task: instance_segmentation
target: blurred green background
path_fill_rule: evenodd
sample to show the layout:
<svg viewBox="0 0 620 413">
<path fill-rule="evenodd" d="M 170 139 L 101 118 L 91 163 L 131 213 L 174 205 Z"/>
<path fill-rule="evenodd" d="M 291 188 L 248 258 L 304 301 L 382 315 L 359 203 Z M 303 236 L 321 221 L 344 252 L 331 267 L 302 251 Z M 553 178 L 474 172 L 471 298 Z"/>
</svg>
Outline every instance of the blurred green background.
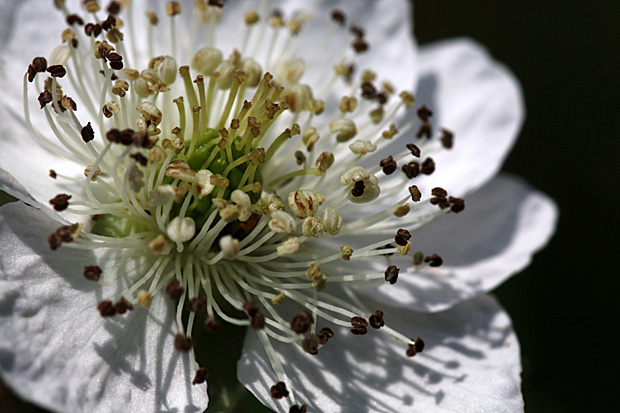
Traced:
<svg viewBox="0 0 620 413">
<path fill-rule="evenodd" d="M 560 222 L 555 236 L 548 247 L 536 255 L 530 267 L 507 282 L 495 292 L 512 317 L 521 342 L 523 361 L 523 390 L 527 412 L 602 412 L 616 410 L 613 395 L 618 383 L 619 359 L 616 342 L 616 323 L 620 318 L 616 296 L 619 291 L 617 264 L 610 260 L 619 253 L 617 237 L 620 232 L 617 216 L 619 171 L 615 161 L 620 152 L 615 122 L 620 92 L 619 69 L 620 34 L 617 21 L 620 16 L 620 1 L 610 0 L 587 3 L 577 1 L 551 2 L 528 0 L 513 1 L 481 0 L 468 1 L 444 0 L 416 1 L 415 20 L 417 37 L 421 44 L 456 36 L 469 36 L 484 44 L 496 58 L 509 66 L 522 83 L 527 107 L 526 121 L 520 138 L 505 165 L 504 170 L 521 176 L 554 199 L 560 205 Z M 230 351 L 224 354 L 214 352 L 206 362 L 211 372 L 210 391 L 216 387 L 215 379 L 229 389 L 230 398 L 242 400 L 233 411 L 262 412 L 243 388 L 235 387 L 234 366 L 237 355 Z M 42 411 L 12 398 L 8 390 L 0 385 L 0 412 L 38 412 Z M 240 347 L 243 331 L 229 327 L 211 341 L 215 350 L 231 337 Z M 208 411 L 220 411 L 224 406 L 214 406 Z"/>
</svg>

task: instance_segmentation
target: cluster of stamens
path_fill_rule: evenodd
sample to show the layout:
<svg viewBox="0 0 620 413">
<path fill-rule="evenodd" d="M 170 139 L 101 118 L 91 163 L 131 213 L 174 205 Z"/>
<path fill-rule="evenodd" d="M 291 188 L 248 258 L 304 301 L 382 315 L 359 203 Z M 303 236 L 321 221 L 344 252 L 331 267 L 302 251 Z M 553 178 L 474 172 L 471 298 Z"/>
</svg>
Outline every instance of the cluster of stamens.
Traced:
<svg viewBox="0 0 620 413">
<path fill-rule="evenodd" d="M 35 57 L 24 78 L 24 106 L 27 122 L 36 140 L 56 155 L 83 165 L 83 176 L 50 169 L 52 179 L 64 179 L 76 190 L 71 194 L 59 194 L 49 201 L 55 210 L 91 217 L 81 223 L 62 227 L 49 237 L 50 247 L 105 248 L 119 252 L 118 272 L 108 274 L 95 264 L 84 267 L 84 278 L 94 282 L 113 282 L 127 268 L 142 269 L 123 291 L 99 303 L 98 310 L 103 317 L 122 315 L 138 307 L 148 309 L 154 296 L 162 291 L 177 308 L 176 350 L 193 353 L 192 330 L 196 317 L 204 317 L 203 326 L 210 332 L 219 331 L 220 320 L 252 328 L 261 338 L 279 381 L 270 389 L 274 399 L 289 397 L 293 411 L 306 411 L 297 405 L 287 377 L 270 340 L 299 344 L 308 354 L 317 355 L 335 333 L 323 323 L 349 328 L 353 335 L 366 335 L 370 326 L 406 344 L 408 357 L 423 351 L 424 341 L 409 339 L 387 326 L 381 309 L 373 313 L 339 299 L 328 286 L 377 286 L 376 280 L 396 284 L 401 269 L 391 263 L 384 272 L 349 273 L 342 261 L 359 261 L 408 255 L 412 246 L 412 231 L 443 213 L 463 211 L 465 201 L 435 187 L 427 200 L 411 180 L 422 174 L 431 175 L 437 167 L 430 154 L 453 146 L 453 134 L 445 129 L 436 137 L 431 122 L 432 111 L 422 105 L 414 118 L 397 127 L 397 116 L 416 103 L 411 92 L 397 94 L 390 82 L 377 83 L 377 75 L 368 70 L 356 77 L 355 56 L 370 49 L 362 27 L 350 25 L 351 42 L 326 83 L 315 87 L 300 83 L 306 67 L 302 58 L 292 56 L 298 35 L 310 17 L 297 13 L 288 20 L 276 10 L 263 21 L 257 10 L 245 13 L 246 40 L 226 58 L 215 46 L 215 29 L 222 13 L 223 1 L 196 1 L 196 22 L 207 32 L 207 45 L 194 49 L 195 36 L 186 44 L 178 40 L 178 20 L 183 12 L 178 2 L 168 2 L 165 11 L 170 32 L 167 55 L 154 55 L 153 30 L 165 30 L 156 12 L 147 9 L 147 45 L 137 44 L 142 38 L 118 14 L 133 7 L 129 1 L 112 1 L 107 8 L 108 17 L 100 21 L 98 1 L 86 1 L 84 7 L 94 20 L 87 23 L 57 0 L 57 7 L 64 12 L 69 28 L 62 33 L 62 43 L 49 58 Z M 321 237 L 344 237 L 366 228 L 397 228 L 393 237 L 362 247 L 341 245 L 338 252 L 320 248 Z M 46 139 L 31 121 L 29 83 L 34 83 L 39 104 L 57 141 Z M 403 145 L 399 152 L 380 160 L 367 162 L 372 153 L 411 132 L 416 142 Z M 408 273 L 440 266 L 441 257 L 414 252 Z M 328 93 L 335 82 L 351 86 L 352 93 L 341 97 L 336 109 L 326 104 Z M 362 217 L 350 211 L 388 197 L 397 200 Z M 302 308 L 291 320 L 284 320 L 278 310 L 288 300 Z M 333 10 L 334 30 L 346 30 L 346 14 Z M 145 48 L 152 57 L 140 71 L 138 49 Z M 204 367 L 198 368 L 192 384 L 205 383 L 208 373 Z M 64 93 L 60 79 L 75 93 L 74 99 Z M 237 310 L 229 314 L 222 308 L 223 301 Z M 184 305 L 191 309 L 187 318 L 182 317 Z M 262 39 L 271 31 L 271 43 Z M 402 187 L 409 190 L 398 199 Z M 270 47 L 283 41 L 284 47 Z"/>
</svg>

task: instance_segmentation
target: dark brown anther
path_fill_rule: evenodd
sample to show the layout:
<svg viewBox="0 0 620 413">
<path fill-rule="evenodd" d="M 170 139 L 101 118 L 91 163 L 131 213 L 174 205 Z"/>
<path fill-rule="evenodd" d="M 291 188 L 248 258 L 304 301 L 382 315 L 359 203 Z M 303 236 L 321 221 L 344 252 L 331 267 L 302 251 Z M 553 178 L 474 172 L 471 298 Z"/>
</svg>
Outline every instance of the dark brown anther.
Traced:
<svg viewBox="0 0 620 413">
<path fill-rule="evenodd" d="M 208 3 L 211 6 L 222 8 L 223 8 L 224 4 L 225 4 L 225 0 L 209 0 Z"/>
<path fill-rule="evenodd" d="M 53 206 L 56 211 L 61 211 L 65 210 L 69 206 L 69 202 L 68 202 L 72 197 L 71 195 L 63 194 L 59 194 L 49 201 L 49 203 Z"/>
<path fill-rule="evenodd" d="M 108 6 L 106 10 L 109 13 L 113 15 L 117 15 L 120 11 L 121 10 L 121 6 L 119 2 L 115 1 L 111 1 Z"/>
<path fill-rule="evenodd" d="M 380 92 L 376 94 L 375 98 L 380 105 L 385 105 L 388 101 L 388 96 L 387 94 L 383 92 Z"/>
<path fill-rule="evenodd" d="M 407 177 L 407 178 L 411 179 L 418 176 L 420 172 L 420 168 L 418 163 L 414 161 L 412 161 L 407 164 L 402 166 L 401 168 Z"/>
<path fill-rule="evenodd" d="M 326 345 L 329 339 L 326 335 L 322 333 L 319 333 L 315 335 L 318 339 L 320 345 Z"/>
<path fill-rule="evenodd" d="M 350 32 L 358 38 L 362 38 L 365 36 L 365 32 L 364 29 L 359 26 L 355 25 L 354 25 L 350 27 Z"/>
<path fill-rule="evenodd" d="M 298 150 L 294 154 L 296 161 L 297 165 L 302 165 L 306 160 L 306 158 L 303 152 Z"/>
<path fill-rule="evenodd" d="M 128 301 L 123 297 L 121 297 L 121 298 L 114 306 L 114 308 L 117 314 L 123 314 L 128 311 L 132 311 L 134 310 L 134 306 Z"/>
<path fill-rule="evenodd" d="M 367 328 L 363 327 L 355 327 L 351 329 L 352 334 L 357 335 L 363 335 L 367 334 Z"/>
<path fill-rule="evenodd" d="M 307 405 L 303 404 L 301 407 L 297 405 L 293 405 L 289 410 L 289 413 L 307 413 Z"/>
<path fill-rule="evenodd" d="M 34 70 L 38 73 L 42 73 L 46 71 L 47 67 L 47 60 L 43 57 L 35 57 L 32 62 L 32 66 Z"/>
<path fill-rule="evenodd" d="M 69 225 L 61 226 L 56 232 L 56 234 L 60 237 L 61 241 L 66 243 L 73 242 L 73 235 L 76 231 L 78 227 L 78 224 L 72 224 L 74 225 Z"/>
<path fill-rule="evenodd" d="M 427 106 L 423 105 L 416 111 L 418 116 L 422 121 L 427 122 L 429 119 L 433 114 L 432 110 L 430 110 Z"/>
<path fill-rule="evenodd" d="M 66 109 L 69 110 L 76 111 L 77 109 L 77 105 L 74 100 L 71 97 L 65 96 L 59 101 L 61 107 Z"/>
<path fill-rule="evenodd" d="M 208 370 L 205 368 L 199 368 L 196 372 L 195 376 L 192 382 L 193 385 L 200 384 L 201 384 L 207 381 L 208 375 Z"/>
<path fill-rule="evenodd" d="M 76 38 L 72 38 L 70 41 L 71 45 L 73 48 L 77 48 L 79 43 L 78 44 L 78 40 Z"/>
<path fill-rule="evenodd" d="M 185 289 L 180 286 L 180 282 L 177 280 L 173 280 L 169 282 L 165 288 L 166 293 L 168 294 L 171 299 L 175 300 L 179 299 L 182 295 Z"/>
<path fill-rule="evenodd" d="M 415 348 L 418 353 L 422 352 L 423 351 L 425 347 L 425 343 L 422 338 L 418 336 L 416 340 L 415 341 Z"/>
<path fill-rule="evenodd" d="M 120 143 L 124 146 L 129 146 L 133 144 L 134 138 L 134 134 L 135 134 L 134 130 L 128 128 L 123 130 L 120 133 L 120 139 L 119 143 Z"/>
<path fill-rule="evenodd" d="M 28 78 L 28 82 L 32 83 L 34 80 L 36 76 L 37 72 L 32 65 L 31 63 L 28 67 L 27 72 Z"/>
<path fill-rule="evenodd" d="M 320 333 L 324 335 L 329 339 L 333 337 L 334 336 L 334 332 L 329 327 L 325 327 L 320 330 Z"/>
<path fill-rule="evenodd" d="M 434 254 L 430 256 L 426 256 L 424 259 L 424 262 L 429 264 L 430 267 L 437 267 L 442 266 L 443 262 L 442 258 L 438 255 Z"/>
<path fill-rule="evenodd" d="M 397 168 L 397 164 L 395 160 L 394 160 L 392 156 L 388 156 L 387 158 L 381 160 L 380 163 L 380 167 L 382 167 L 385 174 L 388 175 L 392 174 Z"/>
<path fill-rule="evenodd" d="M 420 138 L 425 137 L 430 139 L 432 136 L 432 125 L 428 122 L 423 122 L 420 126 L 418 131 L 416 135 L 416 137 Z"/>
<path fill-rule="evenodd" d="M 71 26 L 76 24 L 80 26 L 82 26 L 84 25 L 84 21 L 83 20 L 79 15 L 75 14 L 69 14 L 66 18 L 66 20 L 67 24 Z"/>
<path fill-rule="evenodd" d="M 110 118 L 114 115 L 113 114 L 108 108 L 107 105 L 104 105 L 102 108 L 103 115 L 107 118 L 109 119 Z"/>
<path fill-rule="evenodd" d="M 369 48 L 369 45 L 367 41 L 362 38 L 357 38 L 352 44 L 352 46 L 357 54 L 366 52 Z"/>
<path fill-rule="evenodd" d="M 377 94 L 377 90 L 373 83 L 369 81 L 363 81 L 361 85 L 361 96 L 364 98 L 369 99 L 373 99 L 375 98 Z"/>
<path fill-rule="evenodd" d="M 97 308 L 100 313 L 102 317 L 111 317 L 115 315 L 116 311 L 114 306 L 112 302 L 108 300 L 105 300 L 100 302 L 97 306 Z"/>
<path fill-rule="evenodd" d="M 146 132 L 138 131 L 140 132 L 135 132 L 132 139 L 132 144 L 137 147 L 143 148 L 147 148 L 147 149 L 151 147 L 151 142 L 149 137 L 147 133 Z"/>
<path fill-rule="evenodd" d="M 96 266 L 85 266 L 83 274 L 86 279 L 90 281 L 95 281 L 95 282 L 99 281 L 101 277 L 102 271 L 100 267 L 95 265 Z"/>
<path fill-rule="evenodd" d="M 264 328 L 265 326 L 265 316 L 262 314 L 256 314 L 255 316 L 251 318 L 251 324 L 250 322 L 251 327 L 255 330 L 260 330 Z"/>
<path fill-rule="evenodd" d="M 358 197 L 363 195 L 365 187 L 365 184 L 362 182 L 364 181 L 356 181 L 352 190 L 351 189 L 351 193 L 354 197 Z"/>
<path fill-rule="evenodd" d="M 47 90 L 45 90 L 39 95 L 38 100 L 40 104 L 40 108 L 43 109 L 47 103 L 48 103 L 52 102 L 53 98 L 51 93 Z"/>
<path fill-rule="evenodd" d="M 424 161 L 421 166 L 420 171 L 422 173 L 427 175 L 431 175 L 435 170 L 435 163 L 433 159 L 429 157 L 424 160 Z"/>
<path fill-rule="evenodd" d="M 417 353 L 417 352 L 414 345 L 410 344 L 409 344 L 407 349 L 406 352 L 407 357 L 414 357 Z"/>
<path fill-rule="evenodd" d="M 397 245 L 403 246 L 407 245 L 408 240 L 412 237 L 409 231 L 405 229 L 399 229 L 395 237 L 395 241 Z"/>
<path fill-rule="evenodd" d="M 459 213 L 465 209 L 465 201 L 461 198 L 448 197 L 450 198 L 448 200 L 451 204 L 451 211 L 455 213 Z"/>
<path fill-rule="evenodd" d="M 53 179 L 56 179 L 57 177 L 57 172 L 56 174 L 55 170 L 51 169 L 49 171 L 49 177 Z"/>
<path fill-rule="evenodd" d="M 134 159 L 142 166 L 146 166 L 148 162 L 148 159 L 143 155 L 139 153 L 135 153 L 130 155 L 130 157 Z"/>
<path fill-rule="evenodd" d="M 299 311 L 299 313 L 290 321 L 290 326 L 293 331 L 298 334 L 302 334 L 308 331 L 314 321 L 312 314 L 309 310 L 306 309 Z"/>
<path fill-rule="evenodd" d="M 444 128 L 442 128 L 442 135 L 440 139 L 442 143 L 442 144 L 446 149 L 450 149 L 453 147 L 454 141 L 454 133 Z"/>
<path fill-rule="evenodd" d="M 439 197 L 443 197 L 443 198 L 447 197 L 448 194 L 446 190 L 440 187 L 436 187 L 431 190 L 431 194 L 434 196 Z"/>
<path fill-rule="evenodd" d="M 95 135 L 92 127 L 90 122 L 88 122 L 86 126 L 84 126 L 81 130 L 81 136 L 83 141 L 87 143 L 93 140 Z"/>
<path fill-rule="evenodd" d="M 174 341 L 174 348 L 179 351 L 186 352 L 190 351 L 191 350 L 193 345 L 191 337 L 187 337 L 180 333 L 175 336 Z"/>
<path fill-rule="evenodd" d="M 108 52 L 107 59 L 111 62 L 123 61 L 122 60 L 122 56 L 117 53 L 113 51 L 109 53 Z"/>
<path fill-rule="evenodd" d="M 62 241 L 58 236 L 56 233 L 53 233 L 48 236 L 47 240 L 51 250 L 54 251 L 59 248 L 62 243 Z"/>
<path fill-rule="evenodd" d="M 384 274 L 385 276 L 385 280 L 389 282 L 391 283 L 389 284 L 395 284 L 397 281 L 400 269 L 394 265 L 390 265 L 386 270 Z"/>
<path fill-rule="evenodd" d="M 106 134 L 106 138 L 112 143 L 120 143 L 121 141 L 121 133 L 118 129 L 114 128 L 109 130 Z"/>
<path fill-rule="evenodd" d="M 246 313 L 251 317 L 255 316 L 258 312 L 259 310 L 255 303 L 252 301 L 248 301 L 243 304 L 243 308 Z"/>
<path fill-rule="evenodd" d="M 421 199 L 421 193 L 416 185 L 413 185 L 408 188 L 410 194 L 413 202 L 419 202 Z"/>
<path fill-rule="evenodd" d="M 102 27 L 101 24 L 98 23 L 94 25 L 93 35 L 96 37 L 100 35 L 102 31 Z"/>
<path fill-rule="evenodd" d="M 281 399 L 288 396 L 289 392 L 286 387 L 285 383 L 281 382 L 278 382 L 270 388 L 271 397 L 275 399 Z"/>
<path fill-rule="evenodd" d="M 121 61 L 110 61 L 109 64 L 110 68 L 114 70 L 122 70 L 124 66 L 123 62 Z"/>
<path fill-rule="evenodd" d="M 205 308 L 206 306 L 206 298 L 204 297 L 195 297 L 190 300 L 189 305 L 190 311 L 194 312 L 198 312 L 200 310 Z"/>
<path fill-rule="evenodd" d="M 94 25 L 93 23 L 86 23 L 86 24 L 84 27 L 85 34 L 90 37 L 91 36 L 93 35 L 95 26 Z"/>
<path fill-rule="evenodd" d="M 346 22 L 346 17 L 345 13 L 341 10 L 340 9 L 336 9 L 331 12 L 331 16 L 332 20 L 341 26 L 344 26 Z"/>
<path fill-rule="evenodd" d="M 52 77 L 56 77 L 61 78 L 65 76 L 66 74 L 66 69 L 61 65 L 52 65 L 47 68 L 47 72 L 49 72 Z"/>
<path fill-rule="evenodd" d="M 205 317 L 204 324 L 204 329 L 211 333 L 215 333 L 219 331 L 221 329 L 221 325 L 217 319 L 212 315 L 207 315 L 209 316 Z"/>
<path fill-rule="evenodd" d="M 420 148 L 416 145 L 412 143 L 410 143 L 406 145 L 407 149 L 410 150 L 411 154 L 416 157 L 420 157 L 421 153 L 421 152 Z"/>
<path fill-rule="evenodd" d="M 374 314 L 369 317 L 369 323 L 372 328 L 378 329 L 384 326 L 385 326 L 384 317 L 383 319 L 384 313 L 380 310 L 376 310 Z"/>
<path fill-rule="evenodd" d="M 368 324 L 367 320 L 362 317 L 356 316 L 355 316 L 351 318 L 351 323 L 352 327 L 362 327 L 364 328 L 368 326 Z"/>
</svg>

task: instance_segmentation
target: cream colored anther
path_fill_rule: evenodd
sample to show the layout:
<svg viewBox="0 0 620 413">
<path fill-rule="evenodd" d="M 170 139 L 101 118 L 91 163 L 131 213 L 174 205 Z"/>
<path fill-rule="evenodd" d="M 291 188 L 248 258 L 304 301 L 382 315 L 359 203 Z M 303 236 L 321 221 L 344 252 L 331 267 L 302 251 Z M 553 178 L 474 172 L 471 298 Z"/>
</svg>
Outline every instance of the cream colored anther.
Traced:
<svg viewBox="0 0 620 413">
<path fill-rule="evenodd" d="M 166 176 L 169 176 L 173 178 L 192 183 L 196 183 L 197 179 L 196 174 L 185 161 L 175 161 L 166 166 Z"/>
<path fill-rule="evenodd" d="M 298 237 L 288 236 L 282 240 L 281 244 L 277 248 L 277 252 L 279 256 L 291 255 L 295 253 L 299 250 L 299 246 L 300 246 Z"/>
<path fill-rule="evenodd" d="M 326 232 L 332 235 L 337 235 L 341 229 L 343 224 L 343 220 L 341 216 L 335 208 L 329 207 L 325 207 L 323 211 L 323 223 L 325 232 Z"/>
<path fill-rule="evenodd" d="M 245 84 L 249 87 L 255 87 L 259 84 L 262 77 L 262 68 L 258 62 L 251 58 L 243 58 L 241 61 L 241 69 L 245 74 Z"/>
<path fill-rule="evenodd" d="M 302 232 L 304 236 L 309 237 L 319 238 L 323 235 L 324 229 L 324 224 L 322 218 L 311 216 L 313 217 L 307 217 L 303 220 L 302 225 Z"/>
<path fill-rule="evenodd" d="M 236 205 L 237 209 L 239 213 L 239 221 L 243 222 L 247 221 L 252 214 L 252 207 L 251 200 L 248 194 L 236 188 L 231 194 L 231 199 Z"/>
<path fill-rule="evenodd" d="M 191 63 L 191 67 L 201 73 L 205 75 L 209 75 L 214 72 L 223 60 L 223 56 L 221 51 L 217 49 L 210 47 L 206 46 L 198 50 L 192 59 Z"/>
<path fill-rule="evenodd" d="M 322 194 L 316 194 L 307 189 L 304 189 L 292 192 L 288 196 L 288 204 L 292 211 L 298 218 L 302 219 L 310 216 L 314 216 L 325 199 Z"/>
<path fill-rule="evenodd" d="M 198 200 L 205 196 L 209 195 L 214 190 L 215 186 L 211 182 L 211 176 L 214 174 L 208 170 L 200 170 L 196 173 L 197 183 L 196 188 Z"/>
<path fill-rule="evenodd" d="M 181 218 L 177 216 L 170 221 L 168 225 L 166 230 L 169 238 L 175 242 L 184 242 L 188 241 L 192 239 L 195 233 L 195 222 L 192 218 L 186 217 L 181 219 Z"/>
<path fill-rule="evenodd" d="M 149 102 L 145 101 L 138 104 L 136 108 L 146 120 L 148 120 L 156 125 L 160 123 L 162 119 L 162 113 L 156 106 Z"/>
<path fill-rule="evenodd" d="M 153 206 L 164 205 L 174 200 L 176 196 L 175 188 L 171 185 L 162 185 L 157 187 L 152 191 L 149 192 L 148 197 L 148 205 Z"/>
<path fill-rule="evenodd" d="M 221 238 L 219 242 L 220 248 L 224 256 L 224 258 L 229 260 L 235 257 L 239 251 L 239 241 L 230 235 L 226 235 Z"/>
<path fill-rule="evenodd" d="M 281 82 L 285 84 L 292 85 L 296 84 L 301 78 L 305 71 L 305 64 L 303 60 L 296 58 L 290 58 L 280 62 L 276 70 L 276 79 Z"/>
<path fill-rule="evenodd" d="M 356 140 L 356 141 L 352 143 L 349 145 L 349 149 L 354 153 L 360 155 L 364 155 L 368 153 L 374 152 L 377 148 L 376 144 L 375 146 L 371 141 Z"/>
<path fill-rule="evenodd" d="M 357 129 L 355 123 L 351 119 L 345 118 L 342 118 L 331 121 L 329 125 L 332 133 L 336 134 L 336 138 L 338 142 L 345 142 L 353 138 L 357 133 Z"/>
<path fill-rule="evenodd" d="M 164 56 L 163 60 L 159 69 L 160 73 L 160 77 L 162 82 L 167 85 L 173 84 L 176 79 L 178 69 L 177 68 L 177 64 L 174 58 L 170 56 Z"/>
<path fill-rule="evenodd" d="M 277 210 L 270 215 L 271 219 L 268 224 L 270 230 L 276 233 L 293 233 L 296 228 L 296 221 L 292 215 L 284 211 L 281 210 Z"/>
</svg>

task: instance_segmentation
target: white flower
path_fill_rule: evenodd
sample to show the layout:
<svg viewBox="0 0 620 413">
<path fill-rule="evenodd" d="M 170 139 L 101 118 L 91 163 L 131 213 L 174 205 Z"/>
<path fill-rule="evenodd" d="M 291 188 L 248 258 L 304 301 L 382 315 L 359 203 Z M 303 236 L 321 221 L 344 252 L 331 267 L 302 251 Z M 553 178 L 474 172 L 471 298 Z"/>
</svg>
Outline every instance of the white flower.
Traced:
<svg viewBox="0 0 620 413">
<path fill-rule="evenodd" d="M 519 346 L 506 313 L 485 293 L 525 265 L 552 233 L 556 214 L 553 202 L 514 177 L 495 176 L 520 127 L 523 112 L 519 87 L 510 73 L 469 40 L 455 40 L 417 51 L 410 36 L 407 1 L 331 2 L 329 9 L 290 0 L 278 2 L 279 13 L 250 1 L 221 2 L 201 0 L 192 2 L 113 1 L 110 18 L 95 0 L 84 4 L 91 14 L 66 1 L 54 1 L 70 25 L 61 24 L 51 3 L 28 2 L 9 18 L 15 34 L 2 46 L 0 125 L 0 188 L 25 201 L 0 208 L 0 373 L 21 396 L 58 411 L 201 411 L 207 406 L 206 369 L 194 360 L 192 331 L 202 325 L 212 332 L 221 321 L 249 327 L 238 369 L 239 380 L 264 404 L 278 411 L 415 411 L 521 411 Z"/>
</svg>

